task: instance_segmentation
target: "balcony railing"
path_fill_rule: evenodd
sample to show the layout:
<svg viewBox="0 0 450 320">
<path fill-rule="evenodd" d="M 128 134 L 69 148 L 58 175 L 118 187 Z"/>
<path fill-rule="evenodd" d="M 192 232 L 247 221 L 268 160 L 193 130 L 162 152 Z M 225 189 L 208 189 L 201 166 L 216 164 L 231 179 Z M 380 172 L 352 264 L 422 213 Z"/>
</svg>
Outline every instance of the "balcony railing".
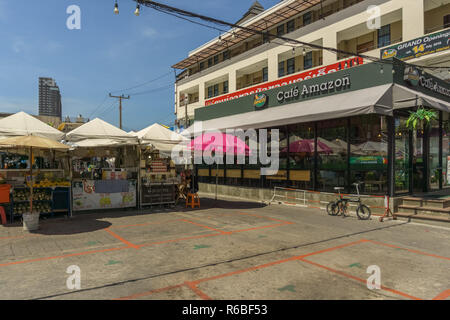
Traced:
<svg viewBox="0 0 450 320">
<path fill-rule="evenodd" d="M 425 30 L 425 34 L 433 33 L 434 32 L 445 29 L 450 27 L 450 24 L 445 24 L 447 25 L 442 25 L 426 29 Z"/>
</svg>

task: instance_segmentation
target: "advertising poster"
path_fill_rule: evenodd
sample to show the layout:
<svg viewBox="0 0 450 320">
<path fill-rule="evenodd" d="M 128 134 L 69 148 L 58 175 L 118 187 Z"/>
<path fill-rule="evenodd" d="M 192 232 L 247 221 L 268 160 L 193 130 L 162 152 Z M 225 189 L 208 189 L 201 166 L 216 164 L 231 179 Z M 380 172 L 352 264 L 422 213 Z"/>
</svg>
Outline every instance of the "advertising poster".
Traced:
<svg viewBox="0 0 450 320">
<path fill-rule="evenodd" d="M 127 208 L 136 206 L 136 181 L 128 181 L 129 185 L 129 189 L 128 192 L 111 193 L 95 193 L 95 180 L 84 180 L 82 181 L 77 181 L 73 182 L 73 211 L 80 211 L 102 209 Z"/>
</svg>

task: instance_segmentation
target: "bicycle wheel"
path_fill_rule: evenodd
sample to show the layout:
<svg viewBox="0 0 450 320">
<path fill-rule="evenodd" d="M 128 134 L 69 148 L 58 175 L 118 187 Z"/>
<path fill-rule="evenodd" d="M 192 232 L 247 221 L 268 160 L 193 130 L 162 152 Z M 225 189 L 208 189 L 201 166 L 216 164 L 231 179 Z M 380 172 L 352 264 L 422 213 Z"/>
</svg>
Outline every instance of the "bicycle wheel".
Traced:
<svg viewBox="0 0 450 320">
<path fill-rule="evenodd" d="M 335 212 L 336 202 L 334 201 L 330 202 L 329 202 L 326 208 L 328 214 L 331 215 L 335 215 Z"/>
<path fill-rule="evenodd" d="M 356 211 L 358 218 L 362 220 L 367 220 L 369 219 L 371 215 L 371 211 L 370 208 L 363 204 L 360 204 Z"/>
</svg>

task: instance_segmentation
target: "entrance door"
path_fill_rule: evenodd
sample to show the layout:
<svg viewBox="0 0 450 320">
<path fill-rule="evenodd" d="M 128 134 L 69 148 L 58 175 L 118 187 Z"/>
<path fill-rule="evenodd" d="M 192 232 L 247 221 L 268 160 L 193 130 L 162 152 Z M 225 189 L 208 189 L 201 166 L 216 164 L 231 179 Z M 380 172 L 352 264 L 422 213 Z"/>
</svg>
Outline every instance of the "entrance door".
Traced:
<svg viewBox="0 0 450 320">
<path fill-rule="evenodd" d="M 427 191 L 427 176 L 426 172 L 427 170 L 426 161 L 426 156 L 427 150 L 424 138 L 424 129 L 418 129 L 412 132 L 412 193 L 421 193 Z"/>
</svg>

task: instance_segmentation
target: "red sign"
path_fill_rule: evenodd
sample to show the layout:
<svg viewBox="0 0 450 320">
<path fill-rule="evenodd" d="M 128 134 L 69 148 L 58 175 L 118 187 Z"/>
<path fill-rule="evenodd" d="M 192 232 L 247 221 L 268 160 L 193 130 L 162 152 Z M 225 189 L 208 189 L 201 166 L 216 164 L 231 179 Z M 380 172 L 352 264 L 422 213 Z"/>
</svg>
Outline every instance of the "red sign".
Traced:
<svg viewBox="0 0 450 320">
<path fill-rule="evenodd" d="M 359 57 L 355 57 L 341 62 L 307 71 L 302 73 L 283 78 L 272 82 L 264 83 L 254 87 L 249 88 L 229 94 L 218 97 L 205 101 L 205 106 L 208 106 L 228 101 L 272 89 L 288 85 L 328 74 L 342 70 L 350 68 L 356 65 L 360 65 L 364 63 L 363 59 Z"/>
</svg>

